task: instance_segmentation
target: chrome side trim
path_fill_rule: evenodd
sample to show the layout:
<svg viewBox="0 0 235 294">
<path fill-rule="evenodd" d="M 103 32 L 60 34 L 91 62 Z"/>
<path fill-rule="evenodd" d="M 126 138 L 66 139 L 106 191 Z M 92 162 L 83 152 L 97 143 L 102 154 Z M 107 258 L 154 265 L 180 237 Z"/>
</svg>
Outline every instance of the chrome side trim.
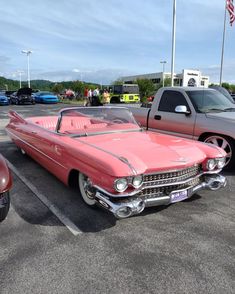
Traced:
<svg viewBox="0 0 235 294">
<path fill-rule="evenodd" d="M 46 154 L 37 148 L 25 141 L 19 137 L 15 134 L 8 130 L 5 131 L 11 135 L 11 136 L 16 138 L 16 139 L 20 141 L 31 148 L 38 152 L 45 157 L 53 162 L 66 170 L 68 170 L 68 168 L 64 166 L 52 158 L 50 157 Z"/>
<path fill-rule="evenodd" d="M 83 141 L 78 138 L 77 139 L 79 142 L 89 146 L 106 153 L 116 158 L 125 164 L 129 167 L 133 174 L 133 175 L 137 175 L 137 171 L 136 170 L 133 166 L 133 165 L 130 164 L 129 161 L 121 156 L 119 156 L 109 151 L 99 147 L 93 144 L 88 143 Z"/>
</svg>

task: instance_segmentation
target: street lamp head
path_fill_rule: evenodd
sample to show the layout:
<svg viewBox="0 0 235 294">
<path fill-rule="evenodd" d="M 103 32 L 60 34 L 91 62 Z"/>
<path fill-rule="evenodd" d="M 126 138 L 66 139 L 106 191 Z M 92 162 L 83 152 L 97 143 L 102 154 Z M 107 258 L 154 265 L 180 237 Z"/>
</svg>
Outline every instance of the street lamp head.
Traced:
<svg viewBox="0 0 235 294">
<path fill-rule="evenodd" d="M 160 61 L 161 65 L 162 64 L 168 63 L 165 61 Z"/>
<path fill-rule="evenodd" d="M 22 50 L 21 53 L 24 53 L 28 55 L 32 53 L 32 51 L 30 50 Z"/>
</svg>

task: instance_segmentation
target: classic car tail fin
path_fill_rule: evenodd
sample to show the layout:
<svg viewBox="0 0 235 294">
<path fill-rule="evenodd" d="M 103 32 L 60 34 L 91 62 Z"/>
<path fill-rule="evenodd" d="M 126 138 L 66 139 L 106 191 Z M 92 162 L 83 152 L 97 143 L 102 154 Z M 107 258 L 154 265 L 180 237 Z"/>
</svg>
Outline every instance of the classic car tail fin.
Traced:
<svg viewBox="0 0 235 294">
<path fill-rule="evenodd" d="M 26 122 L 24 119 L 24 118 L 21 117 L 16 111 L 10 110 L 8 114 L 9 118 L 12 120 L 17 120 L 23 123 L 27 123 Z"/>
</svg>

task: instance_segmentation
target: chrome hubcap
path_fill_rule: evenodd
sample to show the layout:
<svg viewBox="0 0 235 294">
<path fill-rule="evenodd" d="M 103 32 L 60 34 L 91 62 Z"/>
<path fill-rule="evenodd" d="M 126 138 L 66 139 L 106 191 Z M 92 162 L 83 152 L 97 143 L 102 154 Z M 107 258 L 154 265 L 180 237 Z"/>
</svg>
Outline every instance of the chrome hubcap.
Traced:
<svg viewBox="0 0 235 294">
<path fill-rule="evenodd" d="M 204 142 L 206 143 L 210 143 L 215 145 L 223 149 L 226 153 L 226 165 L 230 162 L 232 155 L 232 149 L 229 143 L 225 138 L 218 136 L 210 136 L 212 137 L 208 137 Z"/>
<path fill-rule="evenodd" d="M 93 190 L 92 187 L 91 182 L 89 178 L 85 176 L 83 176 L 83 185 L 84 191 L 88 198 L 93 200 L 94 198 L 94 194 L 92 190 Z"/>
</svg>

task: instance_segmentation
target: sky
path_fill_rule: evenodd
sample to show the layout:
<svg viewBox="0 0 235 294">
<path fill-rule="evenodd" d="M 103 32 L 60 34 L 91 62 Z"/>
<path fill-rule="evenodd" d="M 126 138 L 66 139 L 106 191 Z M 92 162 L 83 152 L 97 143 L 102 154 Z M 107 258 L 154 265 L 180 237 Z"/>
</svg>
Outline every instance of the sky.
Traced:
<svg viewBox="0 0 235 294">
<path fill-rule="evenodd" d="M 73 80 L 82 80 L 88 82 L 96 82 L 102 84 L 109 84 L 123 76 L 159 72 L 163 71 L 161 61 L 166 61 L 165 72 L 171 72 L 172 44 L 173 0 L 147 0 L 143 1 L 125 0 L 52 0 L 0 0 L 0 76 L 19 80 L 19 71 L 23 71 L 22 80 L 27 80 L 27 55 L 20 52 L 24 50 L 32 50 L 29 59 L 31 79 L 45 79 L 55 82 Z M 225 0 L 176 0 L 175 73 L 181 73 L 183 69 L 199 69 L 203 75 L 208 75 L 211 83 L 219 83 L 225 5 Z M 235 83 L 235 23 L 231 27 L 227 13 L 224 53 L 223 82 Z"/>
</svg>

